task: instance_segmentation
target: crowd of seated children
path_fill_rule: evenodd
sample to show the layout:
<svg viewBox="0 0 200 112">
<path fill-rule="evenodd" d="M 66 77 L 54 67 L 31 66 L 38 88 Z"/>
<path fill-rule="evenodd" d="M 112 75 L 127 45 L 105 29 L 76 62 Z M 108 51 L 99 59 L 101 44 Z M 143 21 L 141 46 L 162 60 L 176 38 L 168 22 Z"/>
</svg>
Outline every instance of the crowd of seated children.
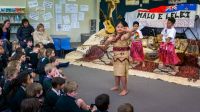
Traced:
<svg viewBox="0 0 200 112">
<path fill-rule="evenodd" d="M 5 45 L 5 37 L 9 32 L 4 33 L 7 31 L 2 29 L 3 33 L 0 32 L 0 111 L 3 112 L 107 112 L 110 103 L 108 94 L 99 95 L 96 99 L 94 105 L 89 105 L 82 99 L 77 96 L 78 85 L 75 81 L 71 81 L 65 76 L 63 71 L 59 68 L 68 66 L 69 63 L 59 63 L 58 59 L 55 55 L 55 49 L 51 46 L 45 45 L 41 42 L 35 43 L 32 34 L 34 30 L 27 19 L 22 19 L 22 26 L 18 30 L 17 35 L 18 41 L 11 42 L 7 39 L 10 43 Z M 8 24 L 9 21 L 5 23 Z"/>
</svg>

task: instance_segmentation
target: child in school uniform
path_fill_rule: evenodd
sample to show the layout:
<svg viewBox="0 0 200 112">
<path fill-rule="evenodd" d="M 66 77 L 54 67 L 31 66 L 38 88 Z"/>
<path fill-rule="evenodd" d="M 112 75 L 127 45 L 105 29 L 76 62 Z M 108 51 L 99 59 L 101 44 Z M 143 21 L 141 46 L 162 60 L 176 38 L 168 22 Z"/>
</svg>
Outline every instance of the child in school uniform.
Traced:
<svg viewBox="0 0 200 112">
<path fill-rule="evenodd" d="M 34 82 L 32 82 L 33 80 L 31 78 L 31 72 L 33 71 L 27 70 L 20 72 L 16 79 L 15 83 L 13 83 L 13 87 L 10 95 L 10 98 L 7 100 L 10 108 L 13 111 L 11 112 L 16 112 L 20 110 L 20 105 L 22 101 L 22 100 L 26 98 L 26 94 L 25 89 L 26 91 L 26 86 Z"/>
<path fill-rule="evenodd" d="M 0 46 L 0 81 L 3 77 L 4 79 L 4 69 L 6 68 L 8 61 L 8 57 L 6 55 L 4 50 L 2 46 Z"/>
<path fill-rule="evenodd" d="M 56 77 L 56 71 L 55 73 L 56 69 L 53 65 L 49 63 L 49 65 L 48 63 L 45 67 L 46 76 L 44 77 L 43 84 L 42 83 L 45 94 L 49 89 L 53 88 L 52 87 L 52 78 L 55 77 Z"/>
<path fill-rule="evenodd" d="M 52 57 L 50 58 L 50 62 L 56 69 L 56 75 L 65 79 L 66 79 L 66 76 L 64 76 L 63 71 L 60 69 L 59 68 L 60 63 L 56 57 Z"/>
<path fill-rule="evenodd" d="M 40 49 L 38 45 L 37 44 L 32 48 L 34 49 L 30 52 L 29 57 L 30 58 L 29 63 L 31 64 L 31 68 L 36 71 L 37 74 L 37 66 L 39 59 L 38 54 Z"/>
<path fill-rule="evenodd" d="M 95 110 L 89 108 L 91 107 L 87 105 L 84 101 L 85 100 L 79 99 L 74 98 L 78 95 L 77 94 L 78 84 L 74 81 L 67 81 L 69 82 L 65 83 L 64 88 L 64 95 L 63 95 L 60 97 L 55 105 L 55 111 L 58 112 L 91 112 L 89 111 L 94 112 Z"/>
<path fill-rule="evenodd" d="M 28 38 L 26 41 L 27 45 L 25 49 L 26 56 L 30 56 L 29 55 L 32 50 L 33 42 L 31 38 Z"/>
<path fill-rule="evenodd" d="M 26 56 L 24 52 L 19 52 L 15 54 L 12 58 L 12 60 L 18 60 L 19 61 L 21 65 L 20 70 L 21 71 L 28 69 L 29 67 L 28 63 L 26 61 Z"/>
<path fill-rule="evenodd" d="M 94 112 L 109 112 L 107 111 L 109 107 L 110 101 L 109 95 L 105 94 L 100 94 L 102 95 L 98 95 L 95 99 L 95 106 L 97 107 L 97 111 Z"/>
<path fill-rule="evenodd" d="M 133 106 L 129 103 L 125 103 L 123 104 L 118 107 L 118 111 L 116 112 L 134 112 L 134 110 Z"/>
<path fill-rule="evenodd" d="M 49 49 L 46 49 L 44 57 L 41 57 L 39 60 L 38 65 L 37 63 L 37 68 L 39 75 L 39 81 L 42 85 L 45 76 L 46 74 L 44 68 L 46 65 L 47 64 L 51 61 L 49 60 L 50 58 L 55 56 L 55 51 L 53 49 L 47 48 Z"/>
<path fill-rule="evenodd" d="M 37 100 L 39 99 L 33 98 L 26 98 L 28 99 L 24 99 L 21 104 L 20 107 L 20 112 L 41 112 L 41 106 L 39 101 Z"/>
<path fill-rule="evenodd" d="M 144 61 L 144 54 L 143 50 L 142 41 L 143 36 L 141 31 L 137 29 L 139 28 L 139 22 L 135 21 L 134 23 L 133 21 L 133 26 L 131 30 L 131 41 L 132 39 L 131 51 L 130 51 L 133 62 L 135 61 L 139 63 L 142 63 L 143 68 L 145 66 Z"/>
<path fill-rule="evenodd" d="M 54 107 L 57 101 L 61 95 L 61 91 L 64 87 L 65 81 L 66 80 L 60 77 L 54 77 L 52 80 L 52 88 L 46 92 L 48 93 L 45 94 L 44 103 L 44 109 L 42 110 L 49 112 L 54 112 Z"/>
<path fill-rule="evenodd" d="M 11 60 L 8 64 L 8 65 L 5 69 L 5 79 L 3 87 L 3 95 L 5 96 L 9 95 L 8 94 L 11 90 L 11 84 L 13 80 L 15 80 L 18 75 L 18 74 L 20 70 L 20 62 L 16 60 L 12 61 Z"/>
<path fill-rule="evenodd" d="M 42 106 L 43 103 L 43 88 L 41 84 L 39 83 L 33 83 L 29 85 L 26 87 L 26 94 L 27 98 L 37 98 L 40 102 Z"/>
</svg>

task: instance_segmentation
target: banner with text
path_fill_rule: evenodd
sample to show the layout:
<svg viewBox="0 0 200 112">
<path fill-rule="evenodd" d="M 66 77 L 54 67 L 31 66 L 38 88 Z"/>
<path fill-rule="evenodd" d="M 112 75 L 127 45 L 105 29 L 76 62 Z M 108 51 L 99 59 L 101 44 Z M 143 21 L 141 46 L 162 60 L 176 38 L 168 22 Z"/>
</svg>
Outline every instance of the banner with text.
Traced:
<svg viewBox="0 0 200 112">
<path fill-rule="evenodd" d="M 179 4 L 181 5 L 166 6 L 162 6 L 155 8 L 154 8 L 147 10 L 146 9 L 138 10 L 136 12 L 136 18 L 142 26 L 147 26 L 152 27 L 163 28 L 166 24 L 167 18 L 170 17 L 174 17 L 176 20 L 175 27 L 194 27 L 195 19 L 196 14 L 197 6 L 196 4 Z"/>
</svg>

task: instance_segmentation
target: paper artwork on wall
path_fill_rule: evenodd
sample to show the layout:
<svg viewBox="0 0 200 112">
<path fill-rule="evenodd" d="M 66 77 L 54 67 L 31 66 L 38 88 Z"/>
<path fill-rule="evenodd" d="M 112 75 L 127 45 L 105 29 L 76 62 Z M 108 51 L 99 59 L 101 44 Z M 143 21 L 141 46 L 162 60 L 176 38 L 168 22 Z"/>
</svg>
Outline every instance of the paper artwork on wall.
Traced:
<svg viewBox="0 0 200 112">
<path fill-rule="evenodd" d="M 50 12 L 43 14 L 43 18 L 45 22 L 46 21 L 52 19 L 53 17 L 51 12 Z"/>
<path fill-rule="evenodd" d="M 52 8 L 53 6 L 53 2 L 45 0 L 44 0 L 43 5 L 43 7 L 48 8 Z"/>
<path fill-rule="evenodd" d="M 80 5 L 80 11 L 86 11 L 84 12 L 89 11 L 89 6 L 87 5 Z"/>
<path fill-rule="evenodd" d="M 140 1 L 139 3 L 139 0 L 126 0 L 126 5 L 139 5 Z"/>
<path fill-rule="evenodd" d="M 85 16 L 84 12 L 79 12 L 78 15 L 78 20 L 80 21 L 84 21 Z"/>
<path fill-rule="evenodd" d="M 28 3 L 29 8 L 33 8 L 38 6 L 38 1 L 36 0 L 29 0 Z"/>
<path fill-rule="evenodd" d="M 33 20 L 37 20 L 35 21 L 39 20 L 39 14 L 34 12 L 30 12 L 29 14 L 29 18 Z"/>
<path fill-rule="evenodd" d="M 65 13 L 78 13 L 78 4 L 65 4 Z"/>
<path fill-rule="evenodd" d="M 63 15 L 63 20 L 64 24 L 70 24 L 70 19 L 69 15 L 65 15 L 64 17 Z"/>
</svg>

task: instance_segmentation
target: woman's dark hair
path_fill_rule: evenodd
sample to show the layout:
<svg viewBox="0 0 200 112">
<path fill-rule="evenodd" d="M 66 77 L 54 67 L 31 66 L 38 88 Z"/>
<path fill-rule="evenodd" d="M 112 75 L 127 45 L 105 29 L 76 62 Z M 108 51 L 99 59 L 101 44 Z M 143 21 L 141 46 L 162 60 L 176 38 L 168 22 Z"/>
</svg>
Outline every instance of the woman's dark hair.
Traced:
<svg viewBox="0 0 200 112">
<path fill-rule="evenodd" d="M 4 26 L 7 22 L 10 22 L 10 20 L 8 19 L 3 22 L 3 28 Z"/>
<path fill-rule="evenodd" d="M 23 19 L 22 20 L 22 26 L 24 26 L 24 23 L 28 22 L 29 25 L 29 20 L 25 18 Z"/>
<path fill-rule="evenodd" d="M 174 24 L 176 21 L 174 17 L 169 17 L 168 20 L 169 21 Z"/>
<path fill-rule="evenodd" d="M 25 99 L 21 102 L 20 111 L 21 112 L 39 112 L 40 108 L 40 103 L 38 99 L 36 98 L 29 98 Z"/>
<path fill-rule="evenodd" d="M 135 21 L 133 23 L 133 27 L 134 25 L 138 25 L 139 27 L 139 22 Z"/>
</svg>

